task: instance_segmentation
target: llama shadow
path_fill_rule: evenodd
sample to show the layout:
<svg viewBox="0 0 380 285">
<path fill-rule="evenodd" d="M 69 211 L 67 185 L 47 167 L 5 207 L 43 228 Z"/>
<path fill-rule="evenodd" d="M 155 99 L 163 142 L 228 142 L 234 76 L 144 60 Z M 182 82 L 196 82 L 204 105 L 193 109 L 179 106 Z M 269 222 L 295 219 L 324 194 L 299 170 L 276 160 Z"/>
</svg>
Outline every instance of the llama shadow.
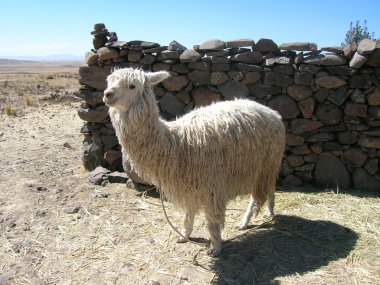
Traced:
<svg viewBox="0 0 380 285">
<path fill-rule="evenodd" d="M 224 245 L 222 257 L 213 259 L 212 268 L 216 275 L 212 284 L 222 285 L 243 284 L 281 284 L 276 278 L 293 274 L 300 274 L 317 269 L 326 265 L 331 261 L 346 257 L 355 246 L 358 236 L 353 230 L 328 221 L 313 221 L 293 216 L 277 215 L 272 222 L 263 225 L 256 229 L 252 229 L 245 235 L 238 239 L 226 242 Z"/>
</svg>

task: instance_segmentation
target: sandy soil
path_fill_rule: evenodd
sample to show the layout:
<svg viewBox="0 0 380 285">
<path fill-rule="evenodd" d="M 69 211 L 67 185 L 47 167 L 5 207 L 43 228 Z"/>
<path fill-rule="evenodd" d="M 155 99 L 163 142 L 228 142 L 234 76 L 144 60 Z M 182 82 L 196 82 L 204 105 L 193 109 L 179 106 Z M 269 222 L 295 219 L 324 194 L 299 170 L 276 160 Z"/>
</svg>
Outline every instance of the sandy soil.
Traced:
<svg viewBox="0 0 380 285">
<path fill-rule="evenodd" d="M 276 219 L 270 222 L 258 220 L 244 233 L 236 231 L 235 226 L 242 216 L 248 199 L 240 199 L 230 205 L 223 237 L 231 240 L 225 243 L 223 256 L 219 258 L 207 257 L 205 244 L 175 244 L 176 234 L 167 223 L 157 196 L 142 193 L 128 188 L 122 184 L 109 184 L 104 187 L 90 184 L 81 163 L 81 148 L 82 136 L 79 132 L 83 123 L 76 114 L 79 101 L 38 100 L 38 104 L 28 107 L 12 116 L 0 113 L 0 284 L 197 284 L 380 284 L 380 273 L 378 265 L 380 260 L 380 206 L 379 197 L 357 193 L 338 193 L 323 189 L 319 192 L 313 192 L 309 189 L 298 189 L 292 192 L 277 192 Z M 169 217 L 176 227 L 181 225 L 182 213 L 166 202 Z M 207 236 L 202 216 L 196 219 L 194 234 L 202 242 Z"/>
</svg>

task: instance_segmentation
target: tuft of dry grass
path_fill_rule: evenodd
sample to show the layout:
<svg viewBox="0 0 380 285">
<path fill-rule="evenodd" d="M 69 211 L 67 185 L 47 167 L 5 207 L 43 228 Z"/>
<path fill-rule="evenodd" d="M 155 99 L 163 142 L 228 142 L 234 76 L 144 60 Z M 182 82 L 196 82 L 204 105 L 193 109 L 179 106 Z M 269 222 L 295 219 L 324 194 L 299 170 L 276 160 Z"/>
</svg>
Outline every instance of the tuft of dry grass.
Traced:
<svg viewBox="0 0 380 285">
<path fill-rule="evenodd" d="M 11 116 L 15 114 L 15 111 L 12 105 L 10 104 L 5 104 L 4 107 L 4 111 L 7 116 Z"/>
<path fill-rule="evenodd" d="M 31 95 L 26 95 L 28 96 L 24 96 L 23 98 L 25 106 L 32 106 L 33 104 L 33 100 Z"/>
</svg>

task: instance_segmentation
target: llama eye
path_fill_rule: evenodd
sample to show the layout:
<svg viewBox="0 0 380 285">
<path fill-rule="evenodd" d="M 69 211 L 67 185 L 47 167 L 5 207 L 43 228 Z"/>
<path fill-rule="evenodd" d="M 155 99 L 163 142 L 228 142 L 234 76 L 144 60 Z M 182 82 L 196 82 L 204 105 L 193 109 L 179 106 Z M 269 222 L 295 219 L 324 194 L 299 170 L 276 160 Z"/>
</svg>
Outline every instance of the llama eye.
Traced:
<svg viewBox="0 0 380 285">
<path fill-rule="evenodd" d="M 130 86 L 129 84 L 129 89 L 135 89 L 136 86 L 132 84 Z"/>
</svg>

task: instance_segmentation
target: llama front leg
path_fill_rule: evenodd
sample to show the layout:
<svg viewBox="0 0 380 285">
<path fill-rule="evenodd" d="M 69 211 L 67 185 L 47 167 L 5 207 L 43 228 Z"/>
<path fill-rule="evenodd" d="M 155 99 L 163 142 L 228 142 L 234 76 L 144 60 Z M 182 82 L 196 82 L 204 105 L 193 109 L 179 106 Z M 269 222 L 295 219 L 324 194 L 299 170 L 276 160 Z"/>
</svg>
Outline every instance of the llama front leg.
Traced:
<svg viewBox="0 0 380 285">
<path fill-rule="evenodd" d="M 223 227 L 225 219 L 225 206 L 223 209 L 219 209 L 215 211 L 210 210 L 205 213 L 206 217 L 207 225 L 210 236 L 211 244 L 210 248 L 207 253 L 212 256 L 215 257 L 220 255 L 222 250 L 222 246 L 221 229 Z"/>
<path fill-rule="evenodd" d="M 275 197 L 275 193 L 274 195 L 275 190 L 273 189 L 268 195 L 267 202 L 267 206 L 266 211 L 264 215 L 265 218 L 273 218 L 274 216 L 274 211 Z"/>
<path fill-rule="evenodd" d="M 177 240 L 177 243 L 184 243 L 188 241 L 189 237 L 193 230 L 194 219 L 195 217 L 195 211 L 187 209 L 185 210 L 184 225 L 184 231 L 182 232 L 182 236 L 180 235 Z"/>
<path fill-rule="evenodd" d="M 237 227 L 240 230 L 245 230 L 247 227 L 251 219 L 253 214 L 257 215 L 257 214 L 259 210 L 258 206 L 253 197 L 251 197 L 251 198 L 246 211 L 240 223 Z"/>
</svg>

